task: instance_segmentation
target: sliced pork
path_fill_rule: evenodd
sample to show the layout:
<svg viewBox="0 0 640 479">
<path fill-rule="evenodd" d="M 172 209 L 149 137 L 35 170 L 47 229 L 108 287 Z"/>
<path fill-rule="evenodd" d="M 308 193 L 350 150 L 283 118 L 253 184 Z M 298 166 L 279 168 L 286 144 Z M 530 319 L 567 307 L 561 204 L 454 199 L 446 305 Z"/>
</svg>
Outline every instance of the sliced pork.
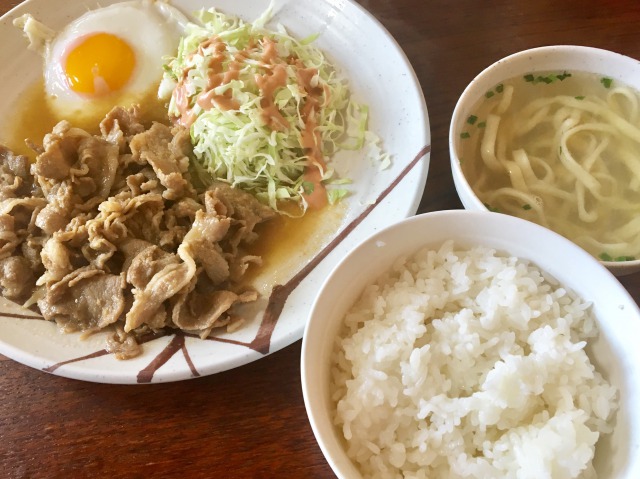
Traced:
<svg viewBox="0 0 640 479">
<path fill-rule="evenodd" d="M 177 328 L 206 336 L 215 328 L 237 326 L 242 320 L 234 311 L 235 305 L 256 300 L 257 294 L 241 282 L 248 265 L 260 263 L 260 258 L 246 254 L 246 246 L 256 240 L 255 226 L 275 216 L 274 211 L 260 203 L 251 195 L 218 183 L 207 189 L 196 189 L 189 173 L 191 150 L 189 131 L 156 123 L 146 128 L 139 119 L 137 109 L 114 108 L 100 124 L 100 135 L 93 135 L 64 121 L 59 123 L 40 145 L 32 145 L 37 155 L 34 163 L 0 145 L 0 291 L 8 298 L 38 309 L 46 320 L 54 321 L 67 331 L 97 331 L 108 327 L 115 329 L 106 347 L 118 357 L 127 358 L 140 353 L 135 341 L 137 335 L 169 328 Z"/>
</svg>

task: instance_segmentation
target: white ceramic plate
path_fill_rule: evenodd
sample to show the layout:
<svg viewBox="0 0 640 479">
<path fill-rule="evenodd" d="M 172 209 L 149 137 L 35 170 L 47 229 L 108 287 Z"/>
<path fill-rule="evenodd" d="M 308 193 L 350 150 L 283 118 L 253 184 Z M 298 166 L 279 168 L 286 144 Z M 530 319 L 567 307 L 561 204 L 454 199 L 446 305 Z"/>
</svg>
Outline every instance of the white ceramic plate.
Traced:
<svg viewBox="0 0 640 479">
<path fill-rule="evenodd" d="M 426 105 L 420 86 L 406 57 L 387 31 L 364 9 L 348 0 L 275 0 L 273 23 L 281 23 L 298 39 L 319 32 L 316 43 L 332 61 L 343 77 L 347 78 L 356 98 L 370 106 L 370 128 L 380 136 L 393 161 L 392 168 L 381 171 L 358 154 L 340 155 L 334 160 L 339 168 L 347 169 L 354 183 L 344 218 L 329 240 L 317 248 L 299 247 L 307 253 L 294 252 L 292 256 L 298 263 L 281 288 L 278 295 L 268 294 L 250 322 L 237 332 L 205 340 L 181 334 L 165 336 L 143 343 L 143 355 L 127 361 L 118 361 L 104 350 L 104 335 L 98 334 L 83 340 L 76 334 L 60 334 L 53 323 L 33 319 L 36 315 L 4 300 L 0 300 L 0 353 L 32 367 L 59 375 L 89 381 L 113 383 L 143 383 L 181 380 L 216 373 L 259 359 L 300 339 L 313 301 L 320 286 L 331 270 L 346 253 L 371 234 L 393 222 L 415 213 L 422 195 L 429 167 L 430 131 Z M 69 2 L 46 0 L 28 0 L 3 16 L 0 22 L 0 41 L 3 47 L 0 53 L 0 81 L 3 86 L 0 108 L 2 122 L 11 121 L 13 103 L 29 85 L 40 78 L 42 69 L 39 57 L 27 49 L 22 33 L 12 25 L 12 19 L 28 12 L 56 30 L 89 9 L 116 3 L 111 0 L 89 0 Z M 268 6 L 268 0 L 175 0 L 171 3 L 188 15 L 200 8 L 213 6 L 225 13 L 239 16 L 249 21 L 259 16 Z M 264 314 L 269 298 L 274 314 Z M 280 312 L 277 307 L 278 299 L 286 299 Z"/>
</svg>

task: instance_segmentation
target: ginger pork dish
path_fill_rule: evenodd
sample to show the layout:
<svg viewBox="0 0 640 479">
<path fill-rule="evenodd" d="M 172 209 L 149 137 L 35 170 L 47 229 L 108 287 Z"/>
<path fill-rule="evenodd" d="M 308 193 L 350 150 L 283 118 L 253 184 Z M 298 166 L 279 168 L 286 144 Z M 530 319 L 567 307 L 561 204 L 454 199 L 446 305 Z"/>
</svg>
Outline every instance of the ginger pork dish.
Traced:
<svg viewBox="0 0 640 479">
<path fill-rule="evenodd" d="M 29 14 L 15 20 L 14 25 L 24 31 L 30 49 L 43 57 L 43 78 L 23 103 L 19 126 L 0 151 L 0 290 L 3 296 L 57 323 L 63 331 L 112 331 L 106 348 L 122 360 L 140 354 L 140 336 L 174 328 L 206 337 L 216 328 L 237 329 L 244 321 L 236 306 L 256 300 L 259 294 L 246 280 L 247 272 L 260 267 L 262 260 L 256 249 L 262 224 L 305 216 L 309 210 L 328 208 L 349 194 L 348 179 L 337 176 L 331 166 L 331 156 L 340 149 L 362 149 L 366 138 L 383 164 L 389 161 L 377 148 L 378 139 L 367 131 L 367 108 L 351 100 L 348 87 L 309 38 L 297 41 L 282 28 L 274 32 L 265 28 L 270 11 L 251 24 L 210 9 L 201 11 L 189 19 L 168 2 L 132 0 L 89 11 L 57 33 Z"/>
</svg>

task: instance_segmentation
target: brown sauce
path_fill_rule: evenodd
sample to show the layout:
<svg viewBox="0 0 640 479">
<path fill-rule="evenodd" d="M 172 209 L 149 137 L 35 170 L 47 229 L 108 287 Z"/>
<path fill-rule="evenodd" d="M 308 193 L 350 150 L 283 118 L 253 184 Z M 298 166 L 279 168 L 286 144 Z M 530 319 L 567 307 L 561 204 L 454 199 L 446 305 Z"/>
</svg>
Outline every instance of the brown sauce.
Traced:
<svg viewBox="0 0 640 479">
<path fill-rule="evenodd" d="M 31 158 L 35 158 L 35 153 L 26 145 L 25 140 L 28 139 L 36 144 L 41 144 L 45 134 L 50 132 L 58 120 L 45 99 L 44 84 L 40 81 L 26 89 L 17 103 L 17 114 L 13 115 L 13 123 L 7 127 L 7 137 L 3 139 L 8 147 L 17 153 L 25 155 Z"/>
<path fill-rule="evenodd" d="M 8 127 L 7 135 L 3 140 L 14 152 L 26 155 L 34 160 L 35 154 L 24 142 L 28 139 L 38 145 L 42 144 L 44 136 L 49 133 L 58 122 L 64 119 L 68 120 L 73 125 L 94 134 L 99 133 L 99 123 L 114 105 L 113 100 L 106 99 L 92 103 L 91 108 L 83 109 L 83 116 L 63 118 L 57 115 L 50 106 L 47 100 L 43 81 L 39 81 L 26 88 L 16 105 L 16 112 L 13 116 L 13 124 Z M 164 104 L 156 98 L 157 85 L 153 86 L 139 101 L 143 123 L 150 124 L 153 120 L 168 124 L 168 118 Z"/>
<path fill-rule="evenodd" d="M 258 268 L 250 268 L 247 275 L 247 281 L 257 288 L 259 292 L 267 292 L 276 284 L 284 284 L 321 250 L 337 232 L 342 224 L 345 212 L 344 203 L 332 206 L 328 206 L 320 210 L 308 210 L 303 217 L 295 218 L 281 215 L 256 227 L 259 238 L 250 248 L 248 252 L 262 257 L 262 266 Z"/>
</svg>

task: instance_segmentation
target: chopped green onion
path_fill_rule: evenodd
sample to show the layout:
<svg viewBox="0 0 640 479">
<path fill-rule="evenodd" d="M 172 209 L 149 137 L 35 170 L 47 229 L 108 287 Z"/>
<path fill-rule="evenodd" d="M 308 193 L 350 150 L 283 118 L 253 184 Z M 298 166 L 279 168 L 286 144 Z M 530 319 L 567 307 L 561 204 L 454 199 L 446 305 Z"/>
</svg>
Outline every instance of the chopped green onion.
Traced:
<svg viewBox="0 0 640 479">
<path fill-rule="evenodd" d="M 541 75 L 535 76 L 531 74 L 524 75 L 525 81 L 535 84 L 540 83 L 550 84 L 557 80 L 562 81 L 567 78 L 572 76 L 572 74 L 565 71 L 565 72 L 559 74 L 553 73 L 549 74 L 545 76 Z"/>
<path fill-rule="evenodd" d="M 525 210 L 530 210 L 532 208 L 530 204 L 525 204 L 521 207 Z"/>
<path fill-rule="evenodd" d="M 485 93 L 485 96 L 487 99 L 492 97 L 494 96 L 494 92 L 493 91 L 489 91 Z"/>
<path fill-rule="evenodd" d="M 473 125 L 477 120 L 477 116 L 473 115 L 470 115 L 467 120 L 467 123 L 471 125 Z"/>
<path fill-rule="evenodd" d="M 619 256 L 614 258 L 607 253 L 605 252 L 604 252 L 599 255 L 600 259 L 604 261 L 612 262 L 614 261 L 616 262 L 633 261 L 637 259 L 633 256 Z"/>
<path fill-rule="evenodd" d="M 580 100 L 584 100 L 585 98 L 585 96 L 576 96 L 575 99 Z"/>
<path fill-rule="evenodd" d="M 611 86 L 613 82 L 613 81 L 611 78 L 603 77 L 600 81 L 603 85 L 605 88 L 609 89 Z"/>
<path fill-rule="evenodd" d="M 486 122 L 484 121 L 480 122 L 477 125 L 478 128 L 485 128 L 486 126 Z"/>
<path fill-rule="evenodd" d="M 483 203 L 486 208 L 491 212 L 499 212 L 499 209 L 493 207 L 487 203 Z"/>
<path fill-rule="evenodd" d="M 502 93 L 504 89 L 504 85 L 502 84 L 498 84 L 495 89 L 496 92 L 498 93 Z"/>
<path fill-rule="evenodd" d="M 470 138 L 470 134 L 467 132 L 463 132 L 460 134 L 460 138 L 465 139 L 466 139 Z"/>
<path fill-rule="evenodd" d="M 612 261 L 613 259 L 608 253 L 604 252 L 599 255 L 599 258 L 604 261 Z"/>
<path fill-rule="evenodd" d="M 315 188 L 315 186 L 313 182 L 305 181 L 302 182 L 302 187 L 305 193 L 305 194 L 309 195 L 313 193 Z"/>
</svg>

